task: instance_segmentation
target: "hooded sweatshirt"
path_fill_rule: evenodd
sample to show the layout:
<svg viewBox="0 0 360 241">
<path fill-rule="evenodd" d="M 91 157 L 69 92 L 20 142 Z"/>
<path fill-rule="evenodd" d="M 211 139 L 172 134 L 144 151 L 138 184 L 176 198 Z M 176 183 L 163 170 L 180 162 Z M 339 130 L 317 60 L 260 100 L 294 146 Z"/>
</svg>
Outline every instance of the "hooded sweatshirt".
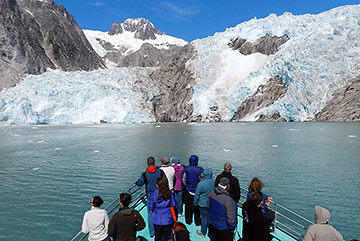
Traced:
<svg viewBox="0 0 360 241">
<path fill-rule="evenodd" d="M 200 180 L 199 178 L 202 172 L 203 172 L 203 168 L 198 166 L 198 156 L 194 155 L 192 155 L 189 160 L 189 164 L 191 165 L 185 167 L 184 171 L 183 182 L 185 186 L 186 189 L 190 194 L 195 195 L 195 193 L 196 187 Z"/>
<path fill-rule="evenodd" d="M 171 166 L 174 168 L 175 172 L 175 178 L 174 187 L 174 191 L 181 191 L 182 189 L 182 180 L 184 168 L 185 167 L 180 164 L 180 161 L 178 157 L 172 157 L 172 159 L 171 159 L 173 164 Z"/>
<path fill-rule="evenodd" d="M 315 218 L 316 224 L 311 225 L 307 230 L 304 237 L 303 241 L 342 241 L 343 239 L 342 235 L 334 228 L 330 225 L 328 223 L 330 218 L 330 214 L 328 210 L 320 206 L 315 206 Z"/>
<path fill-rule="evenodd" d="M 156 166 L 149 166 L 148 168 L 147 166 L 146 172 L 141 175 L 139 179 L 135 184 L 138 186 L 146 185 L 146 191 L 149 196 L 156 190 L 156 180 L 161 177 L 167 180 L 166 176 L 163 171 Z"/>
<path fill-rule="evenodd" d="M 136 232 L 141 230 L 145 228 L 145 224 L 144 220 L 138 211 L 128 207 L 120 208 L 118 212 L 114 214 L 110 221 L 109 225 L 109 229 L 108 233 L 110 237 L 113 237 L 117 241 L 136 241 Z"/>
<path fill-rule="evenodd" d="M 207 207 L 208 203 L 208 197 L 210 192 L 213 191 L 214 187 L 214 179 L 211 177 L 213 176 L 212 169 L 208 168 L 209 169 L 204 169 L 202 176 L 203 180 L 199 182 L 196 188 L 194 200 L 194 205 L 197 206 L 203 207 Z"/>
</svg>

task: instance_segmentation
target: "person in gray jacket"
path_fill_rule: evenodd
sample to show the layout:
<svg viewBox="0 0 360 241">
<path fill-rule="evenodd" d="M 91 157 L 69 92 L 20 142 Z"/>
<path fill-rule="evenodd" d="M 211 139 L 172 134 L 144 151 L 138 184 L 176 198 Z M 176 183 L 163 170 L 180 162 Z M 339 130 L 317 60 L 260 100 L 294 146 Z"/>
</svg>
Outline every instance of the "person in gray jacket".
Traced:
<svg viewBox="0 0 360 241">
<path fill-rule="evenodd" d="M 326 209 L 322 207 L 318 206 L 315 206 L 315 216 L 316 224 L 311 225 L 307 230 L 304 237 L 303 241 L 343 241 L 343 237 L 342 236 L 335 228 L 328 224 L 330 217 L 330 212 Z"/>
<path fill-rule="evenodd" d="M 197 184 L 195 193 L 194 202 L 194 206 L 199 206 L 200 210 L 201 224 L 201 230 L 197 230 L 196 233 L 202 237 L 204 238 L 207 232 L 207 230 L 209 223 L 209 214 L 207 204 L 208 206 L 208 200 L 209 194 L 214 188 L 214 182 L 212 170 L 213 169 L 209 168 L 203 171 L 200 177 L 202 180 Z"/>
</svg>

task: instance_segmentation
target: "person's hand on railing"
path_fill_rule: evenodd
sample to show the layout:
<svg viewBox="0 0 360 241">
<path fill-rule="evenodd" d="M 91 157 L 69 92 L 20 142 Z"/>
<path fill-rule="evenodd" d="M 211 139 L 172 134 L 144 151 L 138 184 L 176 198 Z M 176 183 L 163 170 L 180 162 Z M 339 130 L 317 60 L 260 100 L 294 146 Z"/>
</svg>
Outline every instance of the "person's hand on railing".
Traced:
<svg viewBox="0 0 360 241">
<path fill-rule="evenodd" d="M 272 197 L 268 197 L 266 201 L 265 200 L 265 204 L 267 205 L 268 208 L 270 206 L 270 202 L 273 202 L 273 198 Z"/>
</svg>

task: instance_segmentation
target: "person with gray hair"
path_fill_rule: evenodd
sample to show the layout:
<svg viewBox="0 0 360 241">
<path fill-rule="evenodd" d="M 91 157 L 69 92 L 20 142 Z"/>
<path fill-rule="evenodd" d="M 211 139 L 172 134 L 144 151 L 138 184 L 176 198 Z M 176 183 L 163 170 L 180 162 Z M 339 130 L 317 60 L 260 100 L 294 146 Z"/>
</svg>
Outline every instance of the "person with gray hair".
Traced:
<svg viewBox="0 0 360 241">
<path fill-rule="evenodd" d="M 231 174 L 232 166 L 230 162 L 226 162 L 224 165 L 224 171 L 216 177 L 215 183 L 214 187 L 218 186 L 219 183 L 221 178 L 226 177 L 230 182 L 230 187 L 228 191 L 230 195 L 236 203 L 238 203 L 240 199 L 240 187 L 239 182 L 237 178 Z"/>
<path fill-rule="evenodd" d="M 342 236 L 335 228 L 330 225 L 329 226 L 330 213 L 328 210 L 320 206 L 315 206 L 315 219 L 316 223 L 310 226 L 309 227 L 306 232 L 303 241 L 326 241 L 330 240 L 335 241 L 343 241 L 343 237 Z"/>
</svg>

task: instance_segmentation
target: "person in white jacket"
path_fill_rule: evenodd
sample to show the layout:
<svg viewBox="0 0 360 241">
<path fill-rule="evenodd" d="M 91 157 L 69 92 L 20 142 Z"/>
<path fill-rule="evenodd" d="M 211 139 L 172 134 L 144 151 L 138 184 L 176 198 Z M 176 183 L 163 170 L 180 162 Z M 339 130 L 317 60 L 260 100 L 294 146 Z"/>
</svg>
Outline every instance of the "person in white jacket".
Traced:
<svg viewBox="0 0 360 241">
<path fill-rule="evenodd" d="M 111 241 L 110 237 L 108 237 L 108 229 L 109 219 L 106 210 L 100 209 L 100 207 L 103 203 L 103 201 L 100 196 L 94 196 L 91 200 L 91 209 L 84 214 L 82 225 L 82 232 L 85 233 L 89 233 L 88 240 L 91 241 Z"/>
<path fill-rule="evenodd" d="M 315 206 L 315 216 L 316 224 L 311 225 L 307 230 L 304 237 L 303 241 L 343 241 L 343 238 L 341 234 L 333 227 L 328 223 L 330 218 L 330 212 L 326 209 L 320 206 Z"/>
</svg>

